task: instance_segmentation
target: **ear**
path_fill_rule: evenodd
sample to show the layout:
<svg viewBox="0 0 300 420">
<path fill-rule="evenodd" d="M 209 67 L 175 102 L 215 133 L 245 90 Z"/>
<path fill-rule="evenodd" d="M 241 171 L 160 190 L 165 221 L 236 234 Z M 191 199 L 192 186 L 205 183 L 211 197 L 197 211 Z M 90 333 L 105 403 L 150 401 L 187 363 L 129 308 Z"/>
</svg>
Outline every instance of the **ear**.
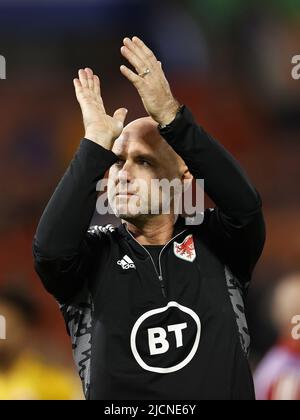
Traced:
<svg viewBox="0 0 300 420">
<path fill-rule="evenodd" d="M 187 166 L 185 164 L 181 178 L 181 180 L 184 185 L 184 191 L 191 187 L 193 180 L 194 179 L 192 174 L 190 172 Z"/>
</svg>

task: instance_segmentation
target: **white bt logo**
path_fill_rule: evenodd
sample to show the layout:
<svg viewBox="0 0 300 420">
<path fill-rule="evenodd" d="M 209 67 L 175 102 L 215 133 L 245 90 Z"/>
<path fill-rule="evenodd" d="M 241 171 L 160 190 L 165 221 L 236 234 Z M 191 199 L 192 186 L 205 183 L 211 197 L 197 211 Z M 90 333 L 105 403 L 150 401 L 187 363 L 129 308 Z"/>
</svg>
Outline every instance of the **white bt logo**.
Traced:
<svg viewBox="0 0 300 420">
<path fill-rule="evenodd" d="M 167 339 L 167 332 L 164 328 L 160 327 L 148 329 L 148 339 L 150 351 L 150 355 L 165 353 L 169 350 L 169 343 Z M 171 332 L 175 333 L 176 343 L 177 348 L 183 346 L 183 337 L 182 330 L 187 328 L 187 323 L 182 323 L 180 324 L 168 325 L 167 329 L 169 333 Z"/>
<path fill-rule="evenodd" d="M 170 301 L 166 306 L 150 310 L 141 315 L 137 320 L 132 328 L 130 340 L 131 348 L 134 357 L 137 363 L 145 370 L 157 373 L 165 374 L 175 372 L 187 366 L 197 353 L 201 335 L 201 322 L 197 314 L 193 310 L 174 301 Z"/>
</svg>

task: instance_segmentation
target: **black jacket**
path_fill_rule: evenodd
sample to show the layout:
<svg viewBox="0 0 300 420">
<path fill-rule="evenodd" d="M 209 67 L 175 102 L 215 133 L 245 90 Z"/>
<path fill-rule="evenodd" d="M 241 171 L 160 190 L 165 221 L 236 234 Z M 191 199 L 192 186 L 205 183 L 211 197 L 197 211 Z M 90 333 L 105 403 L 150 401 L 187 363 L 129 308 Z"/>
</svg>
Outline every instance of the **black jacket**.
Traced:
<svg viewBox="0 0 300 420">
<path fill-rule="evenodd" d="M 35 267 L 45 287 L 59 301 L 72 341 L 75 359 L 87 399 L 254 399 L 254 389 L 247 358 L 250 342 L 244 311 L 244 297 L 255 265 L 263 249 L 265 232 L 260 196 L 232 156 L 215 140 L 196 124 L 189 110 L 184 107 L 179 117 L 169 127 L 160 130 L 163 137 L 185 161 L 194 178 L 204 178 L 206 191 L 217 207 L 205 211 L 203 224 L 188 227 L 180 216 L 174 227 L 174 237 L 161 251 L 157 267 L 147 249 L 135 240 L 124 224 L 114 227 L 110 225 L 89 227 L 97 199 L 96 184 L 117 158 L 113 153 L 84 138 L 75 156 L 45 210 L 39 224 L 34 240 Z"/>
</svg>

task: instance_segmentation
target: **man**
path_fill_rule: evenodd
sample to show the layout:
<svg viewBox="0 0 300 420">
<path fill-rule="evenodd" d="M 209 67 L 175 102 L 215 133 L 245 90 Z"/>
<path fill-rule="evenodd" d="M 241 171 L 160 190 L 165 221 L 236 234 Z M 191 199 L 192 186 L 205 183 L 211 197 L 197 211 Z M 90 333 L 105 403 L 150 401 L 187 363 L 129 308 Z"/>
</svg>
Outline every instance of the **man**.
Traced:
<svg viewBox="0 0 300 420">
<path fill-rule="evenodd" d="M 294 273 L 281 280 L 275 289 L 271 301 L 271 318 L 278 333 L 278 341 L 260 363 L 255 373 L 255 380 L 256 396 L 258 400 L 300 400 L 300 273 Z"/>
<path fill-rule="evenodd" d="M 262 251 L 265 237 L 260 197 L 232 156 L 195 123 L 190 111 L 175 100 L 161 66 L 150 49 L 138 38 L 125 38 L 121 52 L 137 72 L 121 65 L 121 72 L 136 88 L 150 117 L 133 122 L 123 129 L 127 109 L 118 109 L 112 118 L 106 114 L 101 96 L 99 78 L 89 69 L 79 70 L 79 79 L 74 79 L 76 94 L 82 111 L 85 129 L 85 138 L 49 203 L 40 221 L 34 241 L 34 252 L 36 269 L 46 288 L 60 303 L 72 340 L 75 357 L 87 399 L 254 399 L 253 383 L 247 360 L 249 338 L 243 307 L 243 298 L 249 283 L 252 271 Z M 186 226 L 183 217 L 177 217 L 174 209 L 165 213 L 161 211 L 164 197 L 160 194 L 153 213 L 144 211 L 149 193 L 137 187 L 150 184 L 153 179 L 176 178 L 182 182 L 192 176 L 196 179 L 204 178 L 206 191 L 216 204 L 216 208 L 206 210 L 202 225 Z M 88 228 L 94 211 L 97 198 L 96 186 L 109 168 L 108 198 L 115 214 L 122 218 L 122 224 L 116 228 L 112 226 Z"/>
<path fill-rule="evenodd" d="M 14 287 L 0 288 L 0 314 L 5 320 L 5 340 L 1 335 L 0 344 L 0 400 L 66 400 L 82 398 L 80 387 L 76 376 L 71 373 L 66 369 L 53 363 L 46 359 L 40 357 L 39 353 L 33 344 L 37 344 L 34 329 L 39 312 L 34 301 L 23 292 Z"/>
</svg>

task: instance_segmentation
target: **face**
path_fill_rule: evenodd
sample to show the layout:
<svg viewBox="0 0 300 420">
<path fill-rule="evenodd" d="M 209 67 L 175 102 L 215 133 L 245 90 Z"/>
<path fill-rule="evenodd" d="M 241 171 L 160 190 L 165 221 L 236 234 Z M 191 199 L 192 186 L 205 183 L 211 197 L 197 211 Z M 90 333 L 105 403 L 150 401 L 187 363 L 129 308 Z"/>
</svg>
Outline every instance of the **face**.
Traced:
<svg viewBox="0 0 300 420">
<path fill-rule="evenodd" d="M 119 160 L 110 168 L 108 182 L 108 197 L 109 203 L 115 214 L 119 217 L 125 220 L 148 218 L 161 213 L 168 207 L 170 212 L 172 212 L 172 207 L 169 203 L 174 201 L 175 192 L 173 188 L 170 191 L 168 181 L 172 181 L 175 185 L 181 184 L 187 169 L 183 161 L 173 150 L 160 135 L 155 122 L 150 118 L 143 118 L 133 122 L 126 127 L 119 138 L 115 142 L 112 151 L 118 156 Z M 163 181 L 164 188 L 159 187 L 156 183 Z"/>
</svg>

